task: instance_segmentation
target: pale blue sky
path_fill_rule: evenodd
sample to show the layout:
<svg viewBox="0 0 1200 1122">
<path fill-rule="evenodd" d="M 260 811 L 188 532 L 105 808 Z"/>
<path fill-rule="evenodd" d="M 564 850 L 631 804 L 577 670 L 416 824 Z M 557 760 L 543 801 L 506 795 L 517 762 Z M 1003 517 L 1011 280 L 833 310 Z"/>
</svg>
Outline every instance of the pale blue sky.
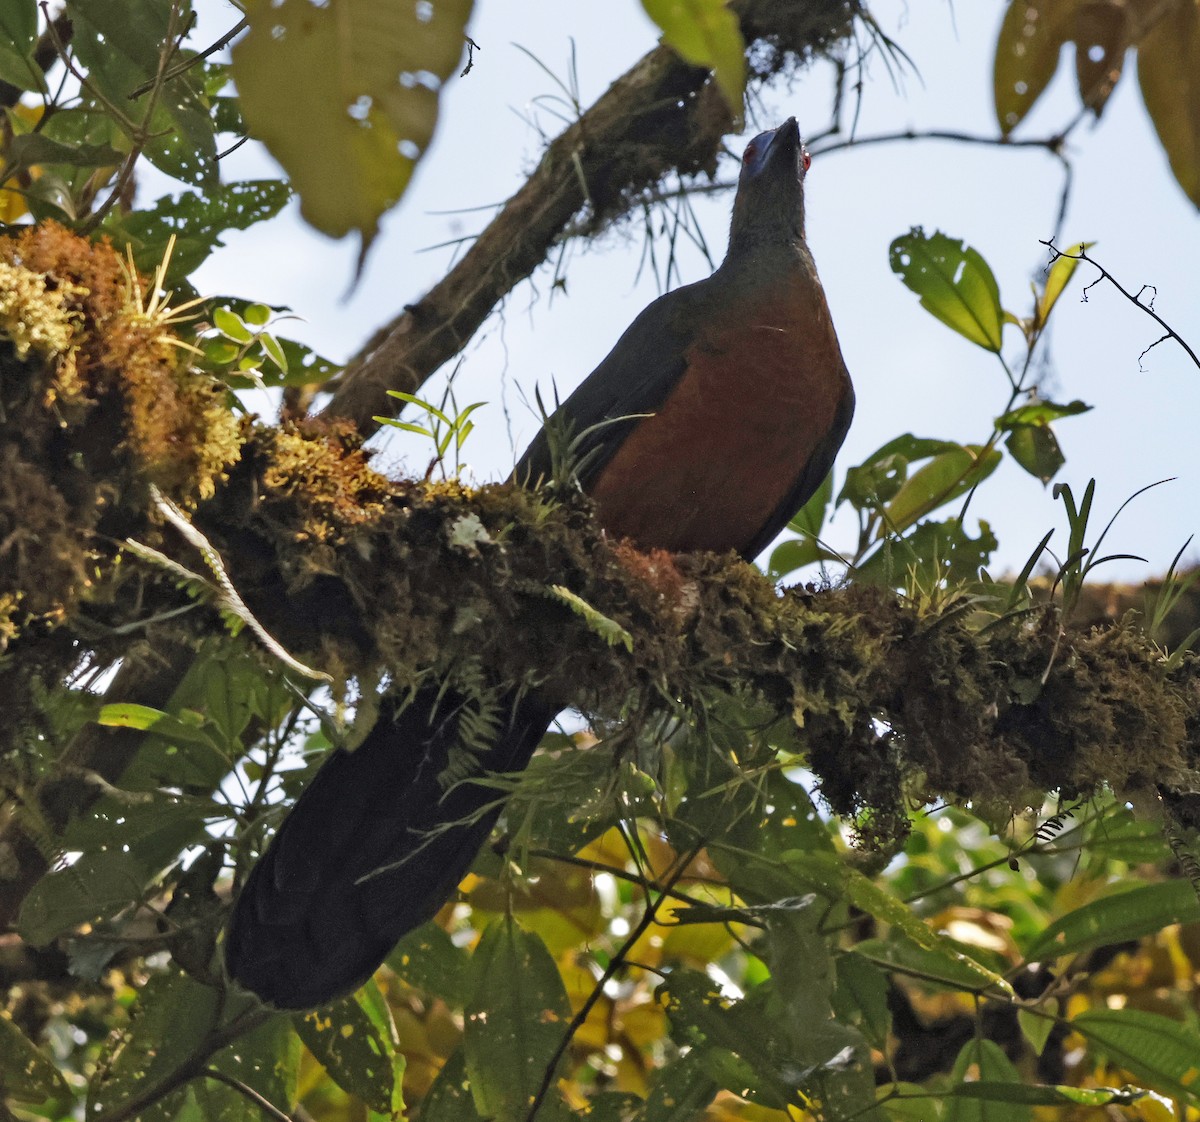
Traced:
<svg viewBox="0 0 1200 1122">
<path fill-rule="evenodd" d="M 1008 395 L 996 360 L 925 314 L 888 267 L 888 243 L 915 224 L 963 238 L 981 252 L 995 270 L 1006 308 L 1027 313 L 1030 278 L 1046 259 L 1038 240 L 1052 234 L 1062 180 L 1059 164 L 1043 152 L 920 141 L 817 154 L 808 181 L 808 232 L 858 394 L 858 413 L 837 465 L 837 477 L 898 432 L 982 442 Z M 478 0 L 470 31 L 481 47 L 471 75 L 448 86 L 437 136 L 406 198 L 385 221 L 357 291 L 344 301 L 358 249 L 349 239 L 338 244 L 305 229 L 292 209 L 279 219 L 230 238 L 195 277 L 199 288 L 290 305 L 306 321 L 285 330 L 338 360 L 349 356 L 374 328 L 439 278 L 452 251 L 422 249 L 480 229 L 488 213 L 437 214 L 500 201 L 514 190 L 540 154 L 540 140 L 528 117 L 552 135 L 560 126 L 538 97 L 559 92 L 517 42 L 559 75 L 568 73 L 573 36 L 581 101 L 585 106 L 655 42 L 655 33 L 635 0 L 526 0 L 520 5 Z M 1080 397 L 1097 408 L 1057 427 L 1068 462 L 1059 476 L 1077 491 L 1097 477 L 1097 511 L 1106 518 L 1132 491 L 1170 475 L 1178 480 L 1143 497 L 1122 516 L 1105 549 L 1144 554 L 1151 565 L 1121 562 L 1108 575 L 1136 582 L 1162 570 L 1200 522 L 1200 465 L 1193 446 L 1200 409 L 1200 373 L 1171 342 L 1137 358 L 1159 333 L 1155 324 L 1107 287 L 1097 287 L 1083 304 L 1078 283 L 1061 302 L 1052 334 L 1053 372 L 1047 395 L 1065 401 Z M 518 288 L 467 349 L 456 385 L 460 403 L 488 401 L 465 453 L 478 479 L 501 478 L 537 425 L 521 396 L 554 380 L 565 393 L 589 372 L 657 289 L 649 273 L 636 280 L 642 247 L 641 224 L 630 224 L 595 243 L 570 247 L 566 291 L 550 295 L 549 269 Z M 1169 173 L 1141 103 L 1132 66 L 1099 123 L 1080 126 L 1070 142 L 1076 180 L 1061 244 L 1094 239 L 1095 256 L 1128 287 L 1158 286 L 1157 311 L 1200 350 L 1200 220 Z M 898 90 L 878 57 L 870 62 L 857 128 L 859 138 L 910 127 L 995 134 L 990 95 L 992 47 L 1004 4 L 978 0 L 954 6 L 878 0 L 871 7 L 919 68 L 901 76 Z M 1048 490 L 1009 462 L 980 490 L 969 518 L 986 517 L 1002 542 L 994 572 L 1020 565 L 1047 528 L 1066 525 Z M 795 114 L 808 135 L 827 126 L 832 68 L 820 65 L 765 93 L 753 132 Z M 1076 113 L 1070 61 L 1018 136 L 1048 135 Z M 729 195 L 696 201 L 713 255 L 724 253 Z M 424 471 L 425 445 L 407 438 L 390 443 L 381 460 L 396 470 Z M 269 158 L 247 147 L 226 161 L 226 179 L 261 176 Z M 237 18 L 224 0 L 203 0 L 204 32 L 215 37 Z M 699 279 L 706 268 L 697 253 L 682 255 L 683 280 Z M 851 527 L 841 526 L 831 536 L 836 545 L 851 541 Z M 163 186 L 147 178 L 146 195 Z M 728 141 L 738 153 L 746 137 Z"/>
</svg>

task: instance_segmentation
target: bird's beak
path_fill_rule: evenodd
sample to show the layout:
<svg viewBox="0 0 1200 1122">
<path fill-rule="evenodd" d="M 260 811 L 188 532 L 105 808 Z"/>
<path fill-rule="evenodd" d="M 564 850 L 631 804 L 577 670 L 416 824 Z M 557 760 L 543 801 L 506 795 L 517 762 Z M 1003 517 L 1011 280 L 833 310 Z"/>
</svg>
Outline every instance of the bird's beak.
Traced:
<svg viewBox="0 0 1200 1122">
<path fill-rule="evenodd" d="M 770 141 L 768 150 L 763 161 L 790 167 L 795 165 L 797 154 L 801 146 L 799 127 L 795 117 L 789 117 L 786 121 L 775 129 Z"/>
</svg>

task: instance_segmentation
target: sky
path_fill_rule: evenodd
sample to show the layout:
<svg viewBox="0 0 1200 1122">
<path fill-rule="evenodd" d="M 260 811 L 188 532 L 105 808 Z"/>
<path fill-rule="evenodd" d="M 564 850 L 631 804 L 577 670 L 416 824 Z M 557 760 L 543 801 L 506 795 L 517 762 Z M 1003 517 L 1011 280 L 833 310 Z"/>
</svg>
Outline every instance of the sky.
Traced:
<svg viewBox="0 0 1200 1122">
<path fill-rule="evenodd" d="M 890 241 L 914 226 L 941 230 L 974 246 L 993 267 L 1006 309 L 1028 314 L 1031 282 L 1045 265 L 1063 183 L 1062 167 L 1044 151 L 924 140 L 870 144 L 871 137 L 900 130 L 951 130 L 993 138 L 997 131 L 991 104 L 991 53 L 1005 5 L 998 0 L 912 4 L 902 0 L 875 0 L 870 9 L 913 61 L 899 76 L 877 56 L 868 60 L 855 128 L 858 146 L 824 152 L 817 142 L 806 186 L 808 234 L 858 396 L 857 415 L 835 469 L 838 488 L 846 471 L 899 433 L 981 443 L 1009 397 L 997 359 L 933 320 L 888 267 Z M 446 85 L 437 134 L 402 202 L 384 221 L 361 280 L 348 297 L 359 247 L 354 238 L 335 242 L 304 227 L 295 207 L 246 233 L 233 233 L 193 278 L 200 292 L 230 294 L 290 306 L 301 320 L 279 328 L 339 362 L 351 356 L 371 332 L 442 277 L 454 248 L 431 248 L 480 230 L 496 205 L 518 188 L 567 109 L 547 69 L 567 82 L 572 71 L 584 107 L 657 42 L 637 0 L 525 0 L 519 5 L 479 0 L 468 31 L 480 46 L 471 74 Z M 1147 562 L 1115 562 L 1097 575 L 1136 583 L 1161 572 L 1200 523 L 1200 460 L 1193 448 L 1200 409 L 1200 370 L 1170 341 L 1139 357 L 1162 330 L 1106 284 L 1081 292 L 1094 273 L 1084 264 L 1054 315 L 1044 396 L 1096 407 L 1056 427 L 1068 463 L 1057 476 L 1078 494 L 1094 476 L 1099 526 L 1138 488 L 1175 476 L 1129 506 L 1105 542 L 1106 552 L 1139 553 Z M 474 479 L 502 479 L 538 425 L 530 405 L 535 385 L 565 395 L 602 359 L 628 323 L 660 291 L 650 270 L 642 268 L 643 228 L 637 221 L 568 250 L 565 291 L 552 291 L 549 266 L 517 288 L 467 348 L 454 376 L 458 404 L 485 402 L 464 453 Z M 1093 255 L 1130 290 L 1155 285 L 1157 312 L 1200 351 L 1200 216 L 1173 180 L 1139 97 L 1132 61 L 1099 123 L 1085 122 L 1070 138 L 1074 186 L 1059 245 L 1095 240 Z M 992 575 L 1018 569 L 1047 529 L 1058 527 L 1050 548 L 1065 545 L 1066 521 L 1049 489 L 1008 461 L 977 493 L 966 528 L 986 517 L 1000 541 Z M 806 136 L 828 128 L 834 69 L 823 62 L 765 90 L 745 136 L 726 138 L 734 155 L 756 131 L 796 115 Z M 1076 116 L 1070 57 L 1017 137 L 1048 136 Z M 384 436 L 378 463 L 388 471 L 423 473 L 430 453 L 419 437 Z M 695 207 L 715 258 L 723 254 L 731 194 L 697 197 Z M 276 173 L 268 154 L 249 144 L 222 164 L 227 181 Z M 237 21 L 237 11 L 223 0 L 200 0 L 200 36 L 215 38 Z M 709 271 L 700 253 L 686 249 L 680 256 L 680 282 L 698 280 Z M 856 526 L 843 515 L 828 534 L 834 546 L 849 548 Z M 142 179 L 143 203 L 171 188 L 150 174 Z M 1006 355 L 1021 355 L 1017 331 L 1008 328 Z M 439 382 L 422 392 L 437 401 Z"/>
</svg>

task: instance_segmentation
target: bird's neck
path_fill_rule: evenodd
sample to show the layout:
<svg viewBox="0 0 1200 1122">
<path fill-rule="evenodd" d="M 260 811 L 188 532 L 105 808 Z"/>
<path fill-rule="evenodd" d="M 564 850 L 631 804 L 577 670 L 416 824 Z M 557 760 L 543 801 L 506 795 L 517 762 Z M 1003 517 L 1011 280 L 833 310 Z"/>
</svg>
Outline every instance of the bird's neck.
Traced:
<svg viewBox="0 0 1200 1122">
<path fill-rule="evenodd" d="M 752 283 L 758 280 L 770 281 L 782 275 L 789 275 L 816 279 L 815 262 L 801 234 L 795 237 L 743 238 L 731 239 L 729 249 L 720 269 L 723 275 L 745 280 Z"/>
</svg>

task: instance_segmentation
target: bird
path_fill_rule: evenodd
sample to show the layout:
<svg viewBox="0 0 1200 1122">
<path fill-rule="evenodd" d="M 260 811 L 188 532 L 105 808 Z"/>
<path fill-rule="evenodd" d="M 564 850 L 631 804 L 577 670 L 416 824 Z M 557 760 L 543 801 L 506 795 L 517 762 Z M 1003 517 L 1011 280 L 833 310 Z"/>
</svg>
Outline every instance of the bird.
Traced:
<svg viewBox="0 0 1200 1122">
<path fill-rule="evenodd" d="M 804 182 L 811 161 L 794 117 L 750 140 L 743 153 L 726 257 L 708 278 L 661 295 L 638 315 L 596 369 L 561 403 L 517 463 L 513 481 L 535 487 L 554 476 L 554 431 L 571 433 L 575 480 L 592 501 L 604 534 L 644 550 L 735 552 L 752 561 L 822 484 L 849 429 L 856 399 L 805 233 Z M 236 898 L 224 939 L 226 971 L 237 985 L 279 1009 L 312 1009 L 353 991 L 371 977 L 401 937 L 431 918 L 454 893 L 498 819 L 503 801 L 494 787 L 462 777 L 459 720 L 469 700 L 433 683 L 405 701 L 385 696 L 372 731 L 354 750 L 335 749 L 287 814 Z M 524 769 L 560 707 L 531 691 L 503 696 L 495 710 L 505 715 L 490 744 L 473 755 L 474 779 Z"/>
</svg>

